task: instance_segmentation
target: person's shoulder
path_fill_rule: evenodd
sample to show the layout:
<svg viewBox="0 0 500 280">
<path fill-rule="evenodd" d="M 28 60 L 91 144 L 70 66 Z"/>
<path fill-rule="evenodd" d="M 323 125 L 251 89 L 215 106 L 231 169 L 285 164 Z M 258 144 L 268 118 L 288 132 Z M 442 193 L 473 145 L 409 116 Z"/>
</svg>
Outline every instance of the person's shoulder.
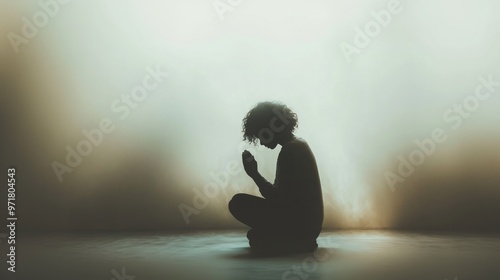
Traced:
<svg viewBox="0 0 500 280">
<path fill-rule="evenodd" d="M 308 145 L 306 141 L 306 140 L 302 139 L 304 138 L 299 137 L 295 137 L 292 141 L 290 141 L 292 144 L 300 146 L 306 146 Z"/>
<path fill-rule="evenodd" d="M 300 159 L 301 161 L 309 159 L 314 157 L 310 148 L 308 144 L 304 139 L 300 138 L 295 138 L 289 142 L 283 147 L 282 152 L 284 152 L 285 157 L 290 157 L 290 160 L 296 159 Z"/>
<path fill-rule="evenodd" d="M 285 148 L 289 150 L 294 150 L 298 151 L 306 149 L 309 149 L 308 143 L 302 138 L 297 137 L 287 143 Z"/>
</svg>

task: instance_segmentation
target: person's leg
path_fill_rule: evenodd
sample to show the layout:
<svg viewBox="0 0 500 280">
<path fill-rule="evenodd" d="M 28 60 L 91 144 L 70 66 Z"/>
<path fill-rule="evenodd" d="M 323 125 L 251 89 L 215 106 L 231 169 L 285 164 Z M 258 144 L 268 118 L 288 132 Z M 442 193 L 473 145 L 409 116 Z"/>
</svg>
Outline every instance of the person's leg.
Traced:
<svg viewBox="0 0 500 280">
<path fill-rule="evenodd" d="M 272 206 L 266 199 L 248 194 L 241 193 L 233 196 L 228 206 L 231 213 L 237 220 L 252 228 L 271 233 L 275 232 L 277 233 L 286 232 L 291 235 L 300 236 L 304 235 L 303 231 L 309 232 L 311 229 L 306 226 L 307 221 L 296 212 L 291 210 Z"/>
<path fill-rule="evenodd" d="M 286 231 L 280 229 L 262 230 L 250 229 L 247 234 L 250 246 L 255 252 L 267 254 L 268 253 L 274 254 L 275 253 L 281 254 L 282 253 L 294 253 L 311 252 L 318 248 L 315 238 L 308 236 L 297 236 L 296 232 Z"/>
<path fill-rule="evenodd" d="M 240 193 L 233 196 L 228 206 L 231 213 L 237 220 L 252 228 L 259 228 L 264 226 L 270 222 L 268 222 L 271 209 L 267 201 L 263 198 L 247 194 Z"/>
<path fill-rule="evenodd" d="M 315 249 L 317 245 L 314 238 L 303 236 L 302 232 L 302 228 L 293 223 L 295 217 L 288 211 L 271 206 L 265 199 L 251 195 L 245 194 L 236 194 L 229 203 L 229 209 L 232 215 L 239 221 L 252 228 L 247 232 L 247 237 L 252 248 L 262 252 L 273 252 L 277 251 L 286 252 L 294 252 L 311 251 Z"/>
</svg>

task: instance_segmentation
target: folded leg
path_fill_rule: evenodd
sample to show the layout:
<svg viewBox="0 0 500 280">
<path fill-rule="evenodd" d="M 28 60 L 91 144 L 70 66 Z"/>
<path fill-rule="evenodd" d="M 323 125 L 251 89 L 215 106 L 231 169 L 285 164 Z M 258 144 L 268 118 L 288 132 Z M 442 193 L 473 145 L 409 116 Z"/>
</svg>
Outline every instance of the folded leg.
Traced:
<svg viewBox="0 0 500 280">
<path fill-rule="evenodd" d="M 273 219 L 276 219 L 273 207 L 263 198 L 247 194 L 236 194 L 229 203 L 229 209 L 232 215 L 239 221 L 252 228 L 265 228 L 270 227 L 273 223 Z"/>
<path fill-rule="evenodd" d="M 252 248 L 261 252 L 299 252 L 312 251 L 317 247 L 316 240 L 317 234 L 313 233 L 302 225 L 297 224 L 293 215 L 288 211 L 270 205 L 268 201 L 262 198 L 246 194 L 236 194 L 229 203 L 229 210 L 236 219 L 253 229 L 248 232 L 247 237 Z"/>
</svg>

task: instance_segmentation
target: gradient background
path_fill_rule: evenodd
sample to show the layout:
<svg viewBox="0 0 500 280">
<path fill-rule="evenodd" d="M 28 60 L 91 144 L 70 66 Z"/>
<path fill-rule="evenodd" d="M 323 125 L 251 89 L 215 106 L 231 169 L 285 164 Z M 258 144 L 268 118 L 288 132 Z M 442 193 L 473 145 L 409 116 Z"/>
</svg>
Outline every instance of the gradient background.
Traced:
<svg viewBox="0 0 500 280">
<path fill-rule="evenodd" d="M 188 226 L 179 211 L 180 202 L 192 206 L 193 188 L 199 190 L 212 181 L 211 172 L 218 174 L 235 161 L 241 167 L 241 118 L 258 101 L 279 100 L 292 108 L 299 116 L 297 135 L 307 140 L 316 156 L 323 186 L 326 228 L 379 228 L 500 230 L 500 88 L 454 131 L 443 119 L 443 113 L 475 91 L 479 76 L 493 75 L 500 81 L 500 2 L 492 0 L 458 1 L 401 1 L 403 11 L 348 64 L 340 48 L 343 41 L 352 45 L 356 27 L 362 28 L 374 18 L 369 14 L 386 8 L 388 1 L 319 1 L 263 0 L 243 1 L 221 20 L 209 0 L 142 1 L 118 0 L 69 1 L 16 55 L 7 37 L 8 32 L 20 33 L 23 16 L 30 18 L 41 9 L 37 1 L 0 1 L 0 94 L 1 164 L 5 179 L 10 166 L 17 167 L 18 225 L 20 229 L 100 230 L 105 229 L 182 229 L 243 227 L 228 214 L 227 203 L 232 195 L 240 191 L 257 194 L 256 187 L 240 169 L 198 215 L 192 215 Z M 449 137 L 411 176 L 393 191 L 387 186 L 383 173 L 397 169 L 399 154 L 405 157 L 416 148 L 415 139 L 429 138 L 434 128 L 443 128 Z M 97 128 L 102 117 L 112 119 L 116 127 L 73 172 L 64 174 L 64 182 L 58 182 L 51 165 L 54 160 L 64 164 L 67 146 L 74 147 L 84 138 L 81 130 Z M 159 65 L 171 75 L 123 121 L 109 108 L 112 102 L 142 82 L 147 66 Z M 272 151 L 252 146 L 262 174 L 273 182 L 278 149 Z M 0 215 L 6 216 L 6 207 L 0 207 Z M 6 191 L 1 191 L 1 199 L 6 202 Z"/>
</svg>

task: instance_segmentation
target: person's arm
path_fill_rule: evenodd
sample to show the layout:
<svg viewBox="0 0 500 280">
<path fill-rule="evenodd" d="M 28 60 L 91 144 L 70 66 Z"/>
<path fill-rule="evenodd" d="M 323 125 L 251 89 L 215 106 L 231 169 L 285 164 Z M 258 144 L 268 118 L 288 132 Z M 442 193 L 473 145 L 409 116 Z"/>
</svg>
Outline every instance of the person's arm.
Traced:
<svg viewBox="0 0 500 280">
<path fill-rule="evenodd" d="M 260 192 L 264 198 L 268 199 L 273 200 L 277 197 L 277 189 L 269 182 L 257 171 L 257 173 L 250 177 L 254 180 L 254 181 L 258 187 Z"/>
<path fill-rule="evenodd" d="M 264 198 L 274 200 L 277 195 L 277 189 L 269 182 L 258 172 L 257 163 L 251 153 L 245 150 L 242 155 L 242 159 L 244 168 L 246 172 L 254 181 L 258 187 L 260 192 Z"/>
</svg>

